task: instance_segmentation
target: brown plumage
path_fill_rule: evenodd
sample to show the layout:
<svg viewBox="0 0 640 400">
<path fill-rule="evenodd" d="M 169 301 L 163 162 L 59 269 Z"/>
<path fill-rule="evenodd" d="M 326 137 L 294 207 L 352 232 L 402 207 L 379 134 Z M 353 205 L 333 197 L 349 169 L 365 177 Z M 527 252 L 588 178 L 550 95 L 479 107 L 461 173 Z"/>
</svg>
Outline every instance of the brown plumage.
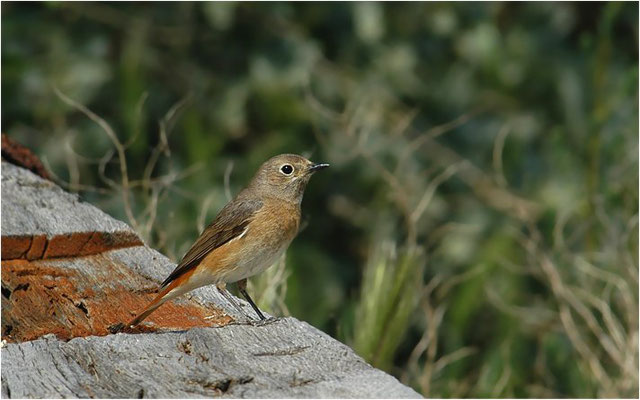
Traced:
<svg viewBox="0 0 640 400">
<path fill-rule="evenodd" d="M 291 242 L 298 231 L 300 219 L 300 206 L 305 188 L 312 174 L 319 169 L 325 168 L 329 164 L 315 164 L 301 156 L 290 154 L 283 154 L 270 159 L 261 166 L 247 187 L 222 209 L 212 223 L 207 227 L 185 255 L 173 272 L 165 279 L 156 298 L 126 326 L 137 325 L 162 304 L 180 295 L 202 286 L 216 284 L 221 293 L 235 306 L 242 311 L 226 291 L 225 284 L 237 282 L 239 289 L 252 306 L 260 318 L 264 317 L 246 291 L 246 279 L 265 270 L 274 263 Z"/>
</svg>

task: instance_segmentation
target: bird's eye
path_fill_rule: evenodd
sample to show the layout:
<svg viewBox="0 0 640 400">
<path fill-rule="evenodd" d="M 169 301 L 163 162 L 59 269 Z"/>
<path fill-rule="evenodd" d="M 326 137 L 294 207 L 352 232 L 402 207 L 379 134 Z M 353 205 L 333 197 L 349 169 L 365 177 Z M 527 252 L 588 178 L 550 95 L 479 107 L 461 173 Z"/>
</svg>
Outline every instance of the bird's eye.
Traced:
<svg viewBox="0 0 640 400">
<path fill-rule="evenodd" d="M 285 175 L 291 175 L 294 169 L 290 164 L 285 164 L 281 166 L 280 171 Z"/>
</svg>

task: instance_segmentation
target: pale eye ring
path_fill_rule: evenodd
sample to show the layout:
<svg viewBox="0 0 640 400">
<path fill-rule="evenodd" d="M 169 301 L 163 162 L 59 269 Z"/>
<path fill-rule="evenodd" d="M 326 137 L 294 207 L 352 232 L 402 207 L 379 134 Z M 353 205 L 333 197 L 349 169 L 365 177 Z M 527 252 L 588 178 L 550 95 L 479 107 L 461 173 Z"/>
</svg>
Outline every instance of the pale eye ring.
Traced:
<svg viewBox="0 0 640 400">
<path fill-rule="evenodd" d="M 294 170 L 293 166 L 289 164 L 283 164 L 280 168 L 280 172 L 288 176 L 292 174 Z"/>
</svg>

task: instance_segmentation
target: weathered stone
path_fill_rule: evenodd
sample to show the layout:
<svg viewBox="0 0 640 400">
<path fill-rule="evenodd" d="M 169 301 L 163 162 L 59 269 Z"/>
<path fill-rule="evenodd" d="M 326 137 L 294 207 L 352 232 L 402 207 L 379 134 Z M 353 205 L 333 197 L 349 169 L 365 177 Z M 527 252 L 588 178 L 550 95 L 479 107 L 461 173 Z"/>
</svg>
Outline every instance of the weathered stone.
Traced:
<svg viewBox="0 0 640 400">
<path fill-rule="evenodd" d="M 92 206 L 79 200 L 77 196 L 67 193 L 55 184 L 24 169 L 2 161 L 2 260 L 21 258 L 36 259 L 38 254 L 42 258 L 69 257 L 95 254 L 112 249 L 142 245 L 143 243 L 132 229 L 124 223 L 116 220 Z M 39 239 L 33 252 L 28 251 L 32 247 L 32 238 L 45 236 L 45 239 Z"/>
<path fill-rule="evenodd" d="M 1 394 L 3 398 L 22 397 L 153 397 L 405 397 L 420 397 L 415 391 L 401 384 L 393 377 L 368 365 L 349 348 L 309 325 L 294 318 L 285 318 L 256 326 L 234 322 L 243 320 L 213 287 L 202 288 L 162 306 L 132 333 L 108 334 L 107 327 L 112 323 L 127 320 L 153 298 L 158 285 L 176 266 L 169 259 L 142 244 L 129 227 L 25 170 L 2 162 L 2 337 L 9 342 L 2 350 Z M 246 302 L 236 299 L 250 314 L 251 310 Z"/>
<path fill-rule="evenodd" d="M 308 325 L 293 318 L 286 318 L 263 326 L 229 325 L 222 328 L 196 328 L 184 331 L 155 334 L 120 334 L 103 337 L 76 338 L 65 343 L 50 337 L 19 344 L 8 344 L 2 351 L 2 397 L 41 397 L 181 397 L 185 398 L 219 396 L 263 398 L 390 397 L 419 398 L 416 392 L 400 384 L 392 377 L 369 366 L 349 348 Z"/>
<path fill-rule="evenodd" d="M 26 254 L 26 260 L 34 260 L 38 259 L 43 258 L 45 249 L 47 248 L 48 242 L 46 235 L 34 235 L 31 239 L 31 244 L 29 249 Z"/>
<path fill-rule="evenodd" d="M 62 340 L 93 335 L 108 335 L 108 326 L 130 319 L 156 296 L 157 281 L 150 280 L 131 270 L 126 262 L 130 259 L 117 250 L 87 257 L 67 259 L 29 261 L 25 260 L 5 260 L 2 264 L 2 284 L 3 288 L 2 311 L 2 338 L 10 342 L 33 340 L 51 332 Z M 190 300 L 186 297 L 168 303 L 151 315 L 145 324 L 135 331 L 154 331 L 158 329 L 186 329 L 199 326 L 216 326 L 230 322 L 232 318 L 211 302 L 205 304 Z M 149 256 L 148 248 L 130 248 L 131 252 L 141 252 Z"/>
<path fill-rule="evenodd" d="M 32 240 L 32 236 L 28 235 L 14 235 L 12 236 L 2 236 L 2 260 L 9 259 L 15 259 L 24 258 L 28 252 L 31 245 Z M 3 211 L 3 216 L 6 216 Z"/>
</svg>

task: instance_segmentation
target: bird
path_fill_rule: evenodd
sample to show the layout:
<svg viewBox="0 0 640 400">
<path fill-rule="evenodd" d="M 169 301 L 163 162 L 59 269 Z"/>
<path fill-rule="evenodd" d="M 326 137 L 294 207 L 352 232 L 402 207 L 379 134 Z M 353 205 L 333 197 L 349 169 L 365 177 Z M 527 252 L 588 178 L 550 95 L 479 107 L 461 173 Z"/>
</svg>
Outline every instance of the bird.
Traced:
<svg viewBox="0 0 640 400">
<path fill-rule="evenodd" d="M 306 186 L 314 173 L 329 166 L 325 163 L 314 163 L 297 154 L 282 154 L 273 157 L 263 163 L 245 188 L 223 207 L 212 222 L 206 227 L 175 268 L 161 284 L 157 296 L 125 326 L 132 327 L 139 324 L 165 302 L 198 288 L 213 284 L 232 305 L 248 318 L 246 314 L 226 289 L 227 284 L 236 283 L 240 293 L 244 296 L 261 320 L 266 318 L 246 291 L 247 279 L 268 269 L 288 247 L 298 232 L 300 224 L 301 204 Z M 109 331 L 116 332 L 125 327 L 121 323 L 110 327 Z"/>
</svg>

